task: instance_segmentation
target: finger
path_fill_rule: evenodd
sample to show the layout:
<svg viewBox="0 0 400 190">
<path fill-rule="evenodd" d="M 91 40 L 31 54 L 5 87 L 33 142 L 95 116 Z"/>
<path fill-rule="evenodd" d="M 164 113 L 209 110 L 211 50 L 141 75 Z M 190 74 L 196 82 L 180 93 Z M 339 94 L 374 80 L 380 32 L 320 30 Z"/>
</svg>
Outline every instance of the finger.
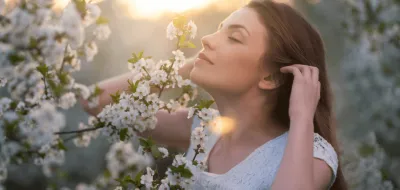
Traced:
<svg viewBox="0 0 400 190">
<path fill-rule="evenodd" d="M 291 73 L 293 74 L 295 78 L 301 77 L 302 75 L 302 74 L 299 69 L 300 68 L 298 68 L 294 66 L 287 66 L 280 68 L 280 71 L 283 73 Z"/>
<path fill-rule="evenodd" d="M 298 64 L 294 64 L 293 66 L 298 67 L 304 77 L 308 79 L 311 79 L 311 73 L 310 66 Z"/>
<path fill-rule="evenodd" d="M 312 79 L 312 80 L 314 83 L 314 84 L 318 82 L 319 80 L 319 69 L 316 67 L 311 67 Z"/>
</svg>

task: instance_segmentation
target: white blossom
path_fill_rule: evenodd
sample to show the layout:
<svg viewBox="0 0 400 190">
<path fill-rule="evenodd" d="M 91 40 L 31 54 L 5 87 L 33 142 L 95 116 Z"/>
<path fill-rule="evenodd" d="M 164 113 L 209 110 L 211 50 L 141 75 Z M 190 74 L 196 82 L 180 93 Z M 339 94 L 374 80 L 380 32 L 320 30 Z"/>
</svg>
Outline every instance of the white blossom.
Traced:
<svg viewBox="0 0 400 190">
<path fill-rule="evenodd" d="M 76 103 L 76 101 L 75 94 L 71 92 L 69 92 L 65 94 L 60 98 L 60 101 L 59 106 L 64 109 L 68 109 L 75 105 Z"/>
<path fill-rule="evenodd" d="M 119 142 L 112 145 L 109 152 L 106 155 L 107 164 L 107 168 L 110 172 L 113 178 L 117 178 L 120 172 L 124 171 L 125 169 L 130 167 L 134 165 L 140 168 L 140 167 L 145 166 L 150 164 L 150 161 L 148 157 L 144 155 L 137 153 L 139 152 L 134 151 L 133 147 L 131 143 L 130 143 Z"/>
<path fill-rule="evenodd" d="M 197 33 L 197 27 L 193 21 L 189 21 L 188 26 L 190 33 L 190 38 L 194 39 Z"/>
<path fill-rule="evenodd" d="M 62 17 L 62 25 L 65 29 L 65 33 L 66 32 L 69 38 L 69 42 L 72 48 L 72 49 L 76 49 L 77 47 L 81 46 L 84 40 L 84 28 L 82 22 L 81 16 L 74 4 L 71 3 L 67 5 L 67 6 L 64 10 Z"/>
<path fill-rule="evenodd" d="M 159 147 L 158 150 L 162 153 L 162 157 L 164 158 L 168 157 L 169 153 L 167 149 L 163 147 Z"/>
<path fill-rule="evenodd" d="M 178 33 L 178 29 L 174 26 L 173 22 L 170 22 L 167 27 L 167 31 L 166 29 L 167 34 L 167 38 L 170 40 L 172 40 L 176 38 Z"/>
<path fill-rule="evenodd" d="M 166 179 L 162 179 L 161 182 L 160 186 L 159 186 L 158 190 L 170 190 L 168 179 L 169 178 L 164 178 Z"/>
<path fill-rule="evenodd" d="M 101 12 L 101 10 L 98 5 L 91 3 L 87 3 L 89 4 L 86 4 L 87 13 L 84 18 L 83 23 L 85 27 L 89 26 L 95 22 L 100 16 Z"/>
<path fill-rule="evenodd" d="M 216 118 L 216 117 L 218 114 L 218 112 L 214 109 L 208 108 L 204 108 L 198 112 L 198 116 L 204 121 L 209 122 Z"/>
<path fill-rule="evenodd" d="M 89 88 L 86 86 L 82 84 L 75 83 L 73 87 L 73 89 L 75 89 L 76 90 L 78 94 L 80 94 L 82 98 L 86 100 L 87 99 L 88 99 L 91 93 Z"/>
<path fill-rule="evenodd" d="M 144 185 L 145 185 L 146 189 L 150 189 L 152 186 L 153 179 L 154 173 L 154 171 L 149 167 L 147 167 L 146 170 L 146 174 L 141 176 L 141 180 L 140 183 Z"/>
<path fill-rule="evenodd" d="M 204 151 L 205 147 L 205 141 L 208 139 L 204 131 L 204 127 L 196 127 L 192 132 L 191 137 L 191 141 L 196 149 L 199 148 L 199 150 Z"/>
<path fill-rule="evenodd" d="M 86 184 L 84 183 L 80 183 L 76 186 L 75 190 L 97 190 L 97 188 L 95 186 Z"/>
<path fill-rule="evenodd" d="M 6 163 L 0 162 L 0 182 L 3 182 L 7 177 L 8 172 L 7 171 L 7 167 Z"/>
<path fill-rule="evenodd" d="M 91 138 L 91 134 L 88 132 L 85 132 L 81 133 L 78 137 L 73 140 L 74 144 L 78 147 L 88 147 L 89 143 L 90 145 Z M 79 123 L 79 127 L 77 128 L 80 130 L 89 128 L 88 127 L 88 126 L 82 123 Z"/>
<path fill-rule="evenodd" d="M 187 116 L 188 119 L 193 117 L 194 114 L 196 109 L 192 107 L 191 106 L 188 110 L 188 118 Z"/>
<path fill-rule="evenodd" d="M 97 26 L 93 32 L 93 33 L 96 38 L 96 39 L 100 40 L 104 40 L 108 39 L 109 35 L 110 37 L 111 31 L 108 25 L 106 24 L 101 24 Z"/>
<path fill-rule="evenodd" d="M 90 41 L 92 42 L 85 43 L 84 48 L 85 55 L 86 57 L 86 61 L 88 62 L 92 62 L 94 57 L 98 52 L 98 48 L 95 42 L 94 41 Z"/>
<path fill-rule="evenodd" d="M 7 81 L 7 79 L 5 78 L 1 78 L 0 76 L 0 87 L 4 87 L 6 85 Z"/>
</svg>

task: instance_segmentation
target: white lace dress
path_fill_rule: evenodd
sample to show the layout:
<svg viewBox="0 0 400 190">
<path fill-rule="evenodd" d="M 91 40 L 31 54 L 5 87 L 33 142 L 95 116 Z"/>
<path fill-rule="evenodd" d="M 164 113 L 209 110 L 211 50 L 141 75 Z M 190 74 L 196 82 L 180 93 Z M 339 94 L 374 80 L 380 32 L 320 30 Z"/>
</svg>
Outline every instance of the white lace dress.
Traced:
<svg viewBox="0 0 400 190">
<path fill-rule="evenodd" d="M 195 180 L 193 187 L 196 190 L 201 189 L 236 190 L 253 190 L 270 189 L 275 177 L 282 159 L 288 138 L 288 132 L 287 132 L 267 142 L 256 149 L 246 158 L 224 174 L 216 174 L 197 170 L 194 174 Z M 318 158 L 324 161 L 331 167 L 333 176 L 332 175 L 331 186 L 336 178 L 338 163 L 337 155 L 332 146 L 322 137 L 316 133 L 314 135 L 314 150 L 313 154 L 315 158 Z M 206 145 L 206 151 L 210 151 L 218 139 L 219 134 L 211 134 Z M 194 155 L 192 144 L 186 154 L 188 159 L 192 159 Z M 192 130 L 196 127 L 200 126 L 200 120 L 196 117 L 193 118 Z M 203 161 L 209 152 L 205 154 L 199 154 L 195 159 L 199 161 Z"/>
</svg>

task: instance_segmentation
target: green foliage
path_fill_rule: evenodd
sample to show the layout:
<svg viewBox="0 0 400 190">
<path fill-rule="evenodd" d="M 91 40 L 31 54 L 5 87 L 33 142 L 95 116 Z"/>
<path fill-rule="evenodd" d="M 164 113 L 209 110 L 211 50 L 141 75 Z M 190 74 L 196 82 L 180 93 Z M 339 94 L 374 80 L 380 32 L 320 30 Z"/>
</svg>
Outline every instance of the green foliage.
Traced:
<svg viewBox="0 0 400 190">
<path fill-rule="evenodd" d="M 134 83 L 130 80 L 128 80 L 129 87 L 129 91 L 132 93 L 135 93 L 138 87 L 140 80 L 138 80 Z"/>
<path fill-rule="evenodd" d="M 62 141 L 59 139 L 57 145 L 58 149 L 61 150 L 67 151 L 67 149 Z"/>
<path fill-rule="evenodd" d="M 127 139 L 128 133 L 128 128 L 123 128 L 125 129 L 121 129 L 119 132 L 119 136 L 121 141 L 125 141 L 126 137 Z"/>
<path fill-rule="evenodd" d="M 106 18 L 101 16 L 96 20 L 96 24 L 99 25 L 104 24 L 108 24 L 109 22 L 110 21 Z"/>
<path fill-rule="evenodd" d="M 84 0 L 73 0 L 73 1 L 75 4 L 76 8 L 81 15 L 82 19 L 86 14 L 86 1 Z"/>
<path fill-rule="evenodd" d="M 375 148 L 373 146 L 366 144 L 362 144 L 359 148 L 358 153 L 359 151 L 359 154 L 363 157 L 367 157 L 375 153 Z"/>
<path fill-rule="evenodd" d="M 184 30 L 184 27 L 187 23 L 188 22 L 186 16 L 182 15 L 179 15 L 175 17 L 172 22 L 173 22 L 173 25 L 177 28 L 181 30 Z"/>
<path fill-rule="evenodd" d="M 199 111 L 200 110 L 204 108 L 210 108 L 210 107 L 214 102 L 214 100 L 201 100 L 198 105 L 195 106 L 195 109 L 196 107 Z"/>
<path fill-rule="evenodd" d="M 158 150 L 158 146 L 156 145 L 152 145 L 151 148 L 151 152 L 154 158 L 159 159 L 157 158 L 161 158 L 161 156 L 162 156 L 160 151 Z"/>
<path fill-rule="evenodd" d="M 133 64 L 137 62 L 141 59 L 143 58 L 144 59 L 150 59 L 153 57 L 149 56 L 143 56 L 144 51 L 139 52 L 137 55 L 134 53 L 132 53 L 132 56 L 129 60 L 128 58 L 128 62 Z"/>
<path fill-rule="evenodd" d="M 110 94 L 110 95 L 112 99 L 113 103 L 118 104 L 120 100 L 120 95 L 121 95 L 119 91 L 119 90 L 114 94 Z"/>
<path fill-rule="evenodd" d="M 47 76 L 47 72 L 49 72 L 49 67 L 48 69 L 47 65 L 43 64 L 41 65 L 40 65 L 37 67 L 36 68 L 37 72 L 38 70 L 45 78 Z"/>
<path fill-rule="evenodd" d="M 186 169 L 185 165 L 179 165 L 178 167 L 172 166 L 170 168 L 172 173 L 176 174 L 180 174 L 182 177 L 187 178 L 191 178 L 193 175 L 191 171 L 187 168 Z"/>
</svg>

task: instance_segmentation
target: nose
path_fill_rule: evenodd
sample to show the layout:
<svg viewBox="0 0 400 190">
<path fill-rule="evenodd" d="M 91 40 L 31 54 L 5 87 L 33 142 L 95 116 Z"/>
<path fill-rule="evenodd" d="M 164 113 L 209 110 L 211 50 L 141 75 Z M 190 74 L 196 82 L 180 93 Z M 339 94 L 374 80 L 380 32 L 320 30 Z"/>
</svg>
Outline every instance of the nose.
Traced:
<svg viewBox="0 0 400 190">
<path fill-rule="evenodd" d="M 213 34 L 208 34 L 210 35 L 207 35 L 201 38 L 201 42 L 204 49 L 208 49 L 211 50 L 215 48 L 214 45 L 213 43 L 212 45 L 212 38 Z"/>
</svg>

